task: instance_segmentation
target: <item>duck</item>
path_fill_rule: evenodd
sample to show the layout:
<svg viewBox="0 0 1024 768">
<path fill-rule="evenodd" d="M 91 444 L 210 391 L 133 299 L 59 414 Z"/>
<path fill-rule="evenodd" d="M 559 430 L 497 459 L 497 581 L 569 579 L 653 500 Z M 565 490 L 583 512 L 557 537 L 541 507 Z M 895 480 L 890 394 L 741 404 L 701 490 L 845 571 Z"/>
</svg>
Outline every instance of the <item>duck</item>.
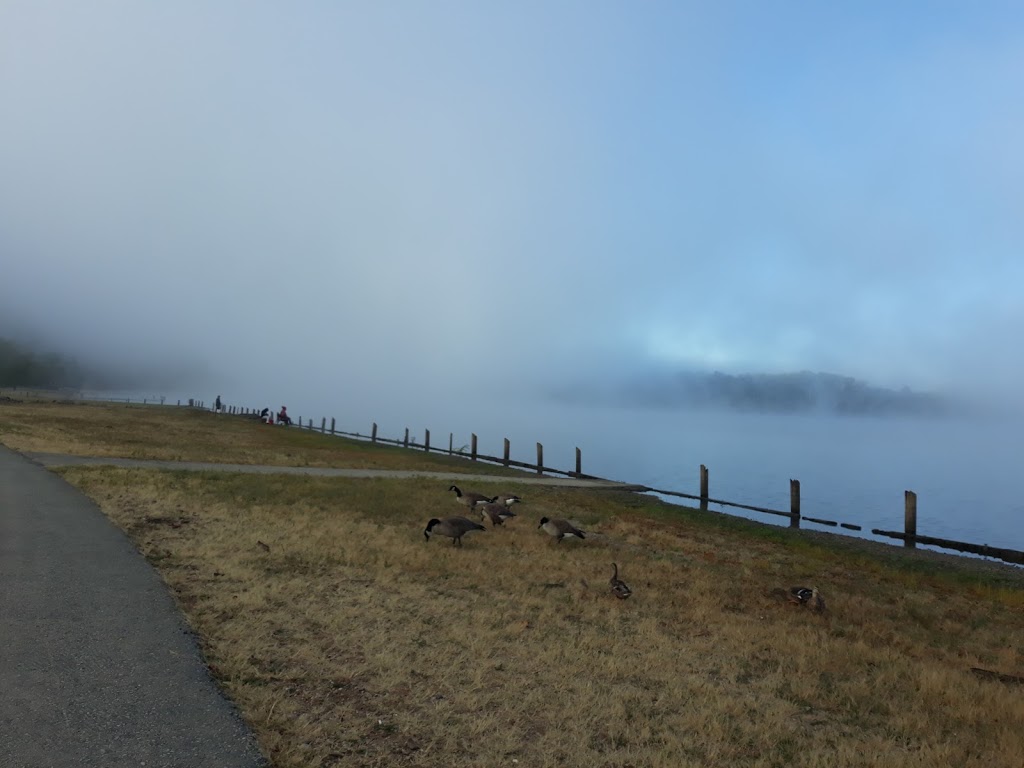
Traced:
<svg viewBox="0 0 1024 768">
<path fill-rule="evenodd" d="M 792 603 L 805 606 L 816 612 L 822 612 L 826 609 L 824 598 L 821 596 L 817 587 L 791 587 L 787 595 L 787 599 Z"/>
<path fill-rule="evenodd" d="M 478 504 L 485 503 L 490 503 L 495 501 L 497 497 L 489 497 L 479 493 L 473 492 L 464 492 L 457 486 L 453 484 L 447 489 L 455 492 L 457 501 L 471 509 Z"/>
<path fill-rule="evenodd" d="M 461 516 L 455 516 L 442 519 L 434 518 L 429 520 L 424 531 L 425 540 L 429 541 L 432 534 L 452 538 L 454 545 L 462 546 L 462 536 L 474 530 L 486 530 L 484 526 Z"/>
<path fill-rule="evenodd" d="M 550 535 L 556 538 L 556 542 L 560 543 L 563 538 L 568 537 L 576 537 L 580 539 L 586 539 L 584 532 L 580 530 L 564 519 L 551 519 L 547 517 L 542 517 L 538 527 Z"/>
<path fill-rule="evenodd" d="M 492 526 L 503 525 L 505 521 L 517 515 L 500 502 L 491 502 L 479 505 L 477 507 L 484 522 L 490 521 Z"/>
<path fill-rule="evenodd" d="M 622 580 L 618 576 L 617 564 L 612 562 L 614 572 L 609 581 L 612 593 L 619 599 L 625 599 L 631 596 L 632 591 L 630 587 Z"/>
</svg>

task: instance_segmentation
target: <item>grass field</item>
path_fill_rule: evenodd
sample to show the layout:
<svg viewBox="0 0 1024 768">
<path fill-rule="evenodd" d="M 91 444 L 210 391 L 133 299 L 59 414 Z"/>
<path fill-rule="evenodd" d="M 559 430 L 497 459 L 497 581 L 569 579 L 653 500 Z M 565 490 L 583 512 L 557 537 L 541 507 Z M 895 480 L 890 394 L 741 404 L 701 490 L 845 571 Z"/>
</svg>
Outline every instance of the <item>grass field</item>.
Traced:
<svg viewBox="0 0 1024 768">
<path fill-rule="evenodd" d="M 68 401 L 49 403 L 26 402 L 0 405 L 0 441 L 15 450 L 90 456 L 285 466 L 344 467 L 367 469 L 404 469 L 518 475 L 518 471 L 491 464 L 472 463 L 463 458 L 398 449 L 394 447 L 327 435 L 303 429 L 269 426 L 245 417 L 221 415 L 184 407 L 131 405 Z"/>
<path fill-rule="evenodd" d="M 426 480 L 302 478 L 82 467 L 61 471 L 124 529 L 164 577 L 202 644 L 210 669 L 253 727 L 262 747 L 278 768 L 319 766 L 1013 766 L 1024 765 L 1024 688 L 971 674 L 972 666 L 1024 676 L 1024 599 L 1021 571 L 890 548 L 867 549 L 834 539 L 666 505 L 652 498 L 626 493 L 467 483 L 484 491 L 517 490 L 526 500 L 506 527 L 469 534 L 462 549 L 422 534 L 427 519 L 460 512 L 445 484 Z M 820 616 L 786 603 L 772 593 L 793 584 L 816 584 L 827 598 L 829 610 Z M 542 515 L 568 517 L 589 531 L 587 540 L 556 544 L 536 527 Z M 614 560 L 635 594 L 624 602 L 612 597 L 607 583 Z M 7 406 L 0 409 L 0 439 L 9 442 Z M 216 444 L 219 437 L 196 428 L 192 440 Z M 65 425 L 62 439 L 72 440 L 75 428 Z"/>
</svg>

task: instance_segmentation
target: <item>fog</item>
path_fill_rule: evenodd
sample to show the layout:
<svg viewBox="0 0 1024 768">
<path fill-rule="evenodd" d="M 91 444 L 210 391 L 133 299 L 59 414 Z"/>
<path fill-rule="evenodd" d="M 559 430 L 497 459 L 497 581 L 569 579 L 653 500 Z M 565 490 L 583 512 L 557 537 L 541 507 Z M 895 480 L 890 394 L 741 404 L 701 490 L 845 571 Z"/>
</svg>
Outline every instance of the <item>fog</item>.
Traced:
<svg viewBox="0 0 1024 768">
<path fill-rule="evenodd" d="M 471 3 L 55 2 L 28 0 L 0 6 L 0 331 L 113 369 L 143 371 L 166 387 L 253 405 L 295 402 L 368 414 L 421 411 L 457 412 L 462 403 L 528 399 L 563 383 L 651 366 L 740 373 L 831 372 L 877 384 L 1017 402 L 1024 379 L 1018 341 L 1024 331 L 1024 139 L 1022 11 L 1011 5 L 934 3 L 862 4 L 847 9 L 758 3 Z"/>
</svg>

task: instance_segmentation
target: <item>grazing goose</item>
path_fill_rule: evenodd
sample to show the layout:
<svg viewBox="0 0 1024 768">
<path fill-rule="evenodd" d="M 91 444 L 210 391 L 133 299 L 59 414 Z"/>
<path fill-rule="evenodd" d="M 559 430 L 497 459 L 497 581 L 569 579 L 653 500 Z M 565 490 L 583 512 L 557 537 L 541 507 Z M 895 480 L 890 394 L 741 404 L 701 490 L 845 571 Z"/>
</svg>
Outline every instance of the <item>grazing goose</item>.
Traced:
<svg viewBox="0 0 1024 768">
<path fill-rule="evenodd" d="M 477 504 L 494 502 L 496 497 L 488 497 L 476 492 L 462 492 L 457 485 L 451 485 L 448 490 L 455 492 L 457 501 L 462 504 L 471 509 Z"/>
<path fill-rule="evenodd" d="M 522 498 L 517 495 L 508 493 L 502 493 L 495 497 L 495 502 L 502 504 L 510 508 L 514 504 L 522 502 Z"/>
<path fill-rule="evenodd" d="M 816 587 L 811 588 L 803 587 L 792 587 L 789 591 L 787 598 L 792 602 L 796 604 L 805 606 L 816 612 L 823 612 L 826 608 L 824 600 Z"/>
<path fill-rule="evenodd" d="M 617 564 L 613 563 L 614 572 L 613 575 L 609 581 L 612 593 L 618 598 L 625 599 L 631 595 L 631 589 L 625 582 L 618 578 Z"/>
<path fill-rule="evenodd" d="M 507 520 L 517 515 L 500 502 L 492 502 L 483 504 L 476 506 L 483 520 L 492 522 L 492 526 L 502 525 Z"/>
<path fill-rule="evenodd" d="M 548 534 L 556 538 L 556 542 L 560 543 L 563 538 L 568 537 L 576 537 L 580 539 L 585 539 L 585 534 L 567 521 L 563 519 L 550 519 L 547 517 L 542 517 L 538 528 L 542 528 Z"/>
<path fill-rule="evenodd" d="M 469 532 L 476 530 L 487 530 L 482 525 L 460 516 L 454 516 L 440 520 L 436 518 L 429 520 L 424 531 L 425 540 L 429 541 L 431 535 L 439 535 L 452 538 L 454 545 L 462 546 L 461 537 Z"/>
</svg>

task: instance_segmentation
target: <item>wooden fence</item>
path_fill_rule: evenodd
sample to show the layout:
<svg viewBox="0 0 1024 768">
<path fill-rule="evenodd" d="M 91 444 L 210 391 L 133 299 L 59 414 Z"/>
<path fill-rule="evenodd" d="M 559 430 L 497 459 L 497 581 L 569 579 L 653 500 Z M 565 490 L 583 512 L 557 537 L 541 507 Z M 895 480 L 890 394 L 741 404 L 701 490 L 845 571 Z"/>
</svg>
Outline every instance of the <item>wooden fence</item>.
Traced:
<svg viewBox="0 0 1024 768">
<path fill-rule="evenodd" d="M 422 444 L 406 427 L 403 438 L 386 438 L 379 435 L 377 423 L 373 423 L 369 434 L 338 430 L 334 419 L 322 418 L 318 426 L 312 419 L 305 421 L 300 417 L 294 421 L 298 427 L 323 433 L 402 447 L 463 457 L 471 461 L 479 461 L 528 470 L 541 474 L 557 474 L 575 478 L 600 480 L 607 479 L 582 473 L 581 448 L 575 448 L 575 467 L 571 471 L 544 465 L 543 444 L 536 442 L 536 464 L 510 459 L 510 441 L 505 437 L 502 457 L 478 453 L 477 435 L 472 433 L 468 450 L 453 448 L 454 435 L 449 433 L 448 447 L 432 445 L 430 430 L 425 430 Z M 800 480 L 790 479 L 790 510 L 779 510 L 711 497 L 709 489 L 709 470 L 704 464 L 699 467 L 699 494 L 639 485 L 627 485 L 628 490 L 697 501 L 701 510 L 707 511 L 711 504 L 786 518 L 790 528 L 800 529 L 802 521 L 852 531 L 864 531 L 861 525 L 805 515 L 801 510 Z M 917 534 L 917 494 L 907 489 L 904 496 L 904 528 L 902 532 L 871 528 L 872 535 L 901 540 L 906 548 L 914 549 L 919 544 L 964 552 L 1024 565 L 1024 552 Z M 224 411 L 229 414 L 254 415 L 257 411 L 225 405 Z M 203 407 L 202 402 L 190 400 L 188 404 Z"/>
</svg>

